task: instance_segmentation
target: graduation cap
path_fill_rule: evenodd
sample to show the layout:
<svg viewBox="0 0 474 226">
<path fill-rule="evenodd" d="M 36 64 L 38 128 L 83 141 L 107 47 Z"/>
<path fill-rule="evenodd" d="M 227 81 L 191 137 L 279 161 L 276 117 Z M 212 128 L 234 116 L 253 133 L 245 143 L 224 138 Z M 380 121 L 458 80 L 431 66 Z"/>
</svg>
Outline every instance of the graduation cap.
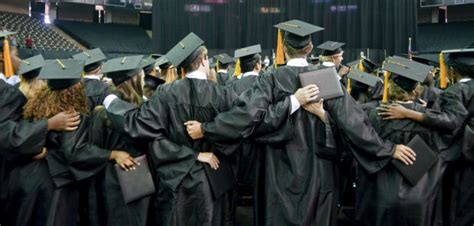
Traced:
<svg viewBox="0 0 474 226">
<path fill-rule="evenodd" d="M 161 57 L 156 60 L 156 67 L 157 65 L 160 69 L 164 70 L 163 69 L 167 68 L 171 65 L 167 57 L 165 56 L 167 55 L 165 55 Z"/>
<path fill-rule="evenodd" d="M 307 46 L 311 41 L 311 34 L 317 32 L 324 30 L 324 28 L 320 27 L 298 20 L 292 20 L 284 22 L 274 25 L 274 27 L 278 28 L 278 36 L 276 52 L 276 65 L 280 65 L 285 64 L 285 59 L 283 48 L 283 40 L 289 46 L 297 49 L 301 49 Z M 281 32 L 284 31 L 284 34 Z"/>
<path fill-rule="evenodd" d="M 144 83 L 145 81 L 144 87 L 147 87 L 153 90 L 157 90 L 155 89 L 160 85 L 165 83 L 165 81 L 157 77 L 153 76 L 147 74 L 146 76 L 145 74 Z"/>
<path fill-rule="evenodd" d="M 27 59 L 21 60 L 20 66 L 19 69 L 18 74 L 28 79 L 34 78 L 34 77 L 38 76 L 40 71 L 43 66 L 45 61 L 42 55 L 40 54 L 33 57 Z"/>
<path fill-rule="evenodd" d="M 150 73 L 154 70 L 156 61 L 153 57 L 149 56 L 143 58 L 140 63 L 140 67 L 144 70 L 146 74 Z"/>
<path fill-rule="evenodd" d="M 250 46 L 235 50 L 234 54 L 234 58 L 238 59 L 237 62 L 236 66 L 236 70 L 234 71 L 234 75 L 239 75 L 241 72 L 241 64 L 244 63 L 245 63 L 253 59 L 253 56 L 256 54 L 261 53 L 261 45 L 259 44 L 251 46 Z"/>
<path fill-rule="evenodd" d="M 366 58 L 361 58 L 361 59 L 350 62 L 347 65 L 352 68 L 354 68 L 354 67 L 360 70 L 363 69 L 363 71 L 369 73 L 373 73 L 378 67 L 378 65 Z M 360 63 L 362 63 L 362 67 L 360 67 Z"/>
<path fill-rule="evenodd" d="M 49 88 L 52 90 L 61 90 L 66 89 L 72 86 L 81 81 L 83 73 L 84 62 L 83 60 L 63 59 L 57 59 L 55 60 L 46 60 L 39 74 L 38 79 L 47 80 Z"/>
<path fill-rule="evenodd" d="M 375 87 L 377 82 L 379 81 L 379 78 L 375 76 L 359 70 L 354 68 L 352 69 L 351 69 L 348 75 L 347 75 L 350 79 L 366 85 L 371 87 Z"/>
<path fill-rule="evenodd" d="M 85 61 L 85 66 L 83 71 L 88 72 L 92 71 L 96 69 L 101 65 L 103 61 L 107 59 L 104 53 L 102 52 L 100 48 L 96 48 L 88 51 L 85 51 L 81 53 L 74 55 L 73 54 L 73 59 L 77 60 L 81 60 Z"/>
<path fill-rule="evenodd" d="M 474 76 L 474 48 L 470 48 L 466 49 L 462 49 L 443 51 L 443 54 L 449 54 L 448 57 L 448 61 L 447 63 L 449 66 L 454 68 L 465 75 L 472 77 Z M 471 43 L 471 47 L 474 47 L 472 44 Z"/>
<path fill-rule="evenodd" d="M 0 34 L 0 48 L 2 48 L 4 44 L 3 41 L 7 36 L 13 35 L 17 33 L 18 32 L 6 31 L 1 31 Z"/>
<path fill-rule="evenodd" d="M 166 56 L 169 61 L 173 66 L 177 67 L 181 64 L 196 50 L 202 45 L 204 44 L 204 41 L 201 39 L 195 34 L 191 32 L 184 38 L 173 47 L 166 55 Z"/>
<path fill-rule="evenodd" d="M 317 32 L 324 30 L 324 28 L 298 20 L 292 20 L 284 22 L 275 25 L 273 26 L 284 31 L 285 31 L 283 38 L 285 42 L 289 44 L 292 47 L 299 49 L 303 48 L 309 44 L 311 40 L 311 34 Z"/>
<path fill-rule="evenodd" d="M 345 45 L 345 43 L 331 41 L 327 41 L 317 46 L 317 48 L 322 50 L 321 56 L 332 56 L 343 52 L 341 48 L 341 47 Z"/>
<path fill-rule="evenodd" d="M 150 56 L 155 59 L 157 59 L 165 55 L 161 54 L 151 54 Z"/>
<path fill-rule="evenodd" d="M 233 62 L 233 58 L 228 55 L 224 53 L 220 53 L 222 54 L 219 54 L 213 57 L 217 60 L 218 63 L 219 61 L 219 64 L 228 64 L 232 62 Z"/>
<path fill-rule="evenodd" d="M 387 58 L 384 62 L 383 69 L 393 74 L 395 76 L 390 76 L 392 80 L 403 89 L 407 91 L 411 91 L 414 90 L 419 82 L 423 82 L 426 78 L 426 77 L 429 72 L 429 67 L 422 67 L 416 62 L 414 62 L 406 58 L 395 56 Z"/>
<path fill-rule="evenodd" d="M 136 56 L 128 56 L 117 58 L 112 59 L 107 61 L 103 66 L 102 71 L 107 77 L 111 78 L 114 84 L 118 85 L 132 78 L 142 70 L 140 65 L 142 58 L 143 60 L 143 55 L 138 55 Z"/>
</svg>

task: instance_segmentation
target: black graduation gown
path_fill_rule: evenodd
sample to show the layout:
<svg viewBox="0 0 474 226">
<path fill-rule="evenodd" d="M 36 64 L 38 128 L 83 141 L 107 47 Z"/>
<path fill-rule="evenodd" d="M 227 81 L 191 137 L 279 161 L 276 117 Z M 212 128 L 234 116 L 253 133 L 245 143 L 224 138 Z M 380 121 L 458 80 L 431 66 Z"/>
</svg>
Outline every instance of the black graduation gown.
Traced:
<svg viewBox="0 0 474 226">
<path fill-rule="evenodd" d="M 0 83 L 0 127 L 2 130 L 0 133 L 0 216 L 0 224 L 5 223 L 7 215 L 5 209 L 7 200 L 7 186 L 10 172 L 15 165 L 16 161 L 30 160 L 35 155 L 40 153 L 41 149 L 44 145 L 47 132 L 47 120 L 41 120 L 34 122 L 29 122 L 21 119 L 23 106 L 26 102 L 26 98 L 22 94 L 16 87 L 12 86 L 1 80 Z"/>
<path fill-rule="evenodd" d="M 335 165 L 333 160 L 338 158 L 337 152 L 324 146 L 324 137 L 319 133 L 321 126 L 317 117 L 301 109 L 289 116 L 292 138 L 285 141 L 273 142 L 268 139 L 263 151 L 263 177 L 258 179 L 258 197 L 265 205 L 257 207 L 258 215 L 261 218 L 258 225 L 331 225 L 335 224 L 334 216 L 337 203 L 336 197 L 337 193 L 335 185 Z M 315 67 L 297 67 L 285 66 L 260 76 L 253 87 L 239 96 L 231 110 L 218 115 L 213 122 L 202 125 L 206 139 L 213 141 L 232 140 L 273 132 L 275 128 L 267 127 L 261 130 L 257 126 L 263 122 L 262 118 L 268 114 L 267 107 L 283 100 L 289 101 L 291 95 L 301 86 L 297 75 Z M 343 97 L 326 101 L 325 108 L 332 119 L 331 127 L 335 134 L 342 133 L 352 145 L 352 150 L 356 158 L 367 170 L 376 171 L 383 167 L 392 156 L 394 144 L 383 142 L 369 124 L 364 113 L 356 104 L 354 100 L 345 93 Z"/>
<path fill-rule="evenodd" d="M 424 115 L 424 123 L 439 129 L 440 131 L 448 134 L 448 139 L 439 140 L 443 148 L 452 150 L 449 159 L 454 161 L 446 175 L 446 188 L 450 190 L 449 195 L 450 202 L 446 209 L 447 219 L 449 225 L 470 225 L 474 224 L 474 188 L 474 158 L 473 154 L 474 146 L 473 140 L 474 134 L 474 121 L 473 123 L 474 109 L 473 103 L 474 83 L 472 80 L 465 83 L 460 82 L 450 86 L 440 96 L 440 104 L 441 111 L 434 109 L 427 110 Z"/>
<path fill-rule="evenodd" d="M 108 84 L 100 80 L 96 79 L 85 78 L 84 81 L 84 86 L 88 101 L 87 102 L 89 112 L 92 112 L 95 107 L 102 104 L 105 99 L 111 92 L 111 86 Z"/>
<path fill-rule="evenodd" d="M 90 130 L 91 120 L 88 116 L 81 115 L 81 123 L 78 129 L 72 132 L 50 132 L 47 137 L 45 146 L 48 150 L 48 155 L 45 159 L 37 161 L 29 160 L 28 161 L 16 162 L 16 166 L 11 173 L 13 175 L 8 187 L 9 196 L 8 197 L 7 211 L 9 218 L 9 225 L 38 225 L 51 226 L 76 225 L 77 221 L 80 183 L 89 178 L 99 171 L 107 164 L 110 155 L 110 151 L 99 148 L 89 143 L 89 139 L 94 136 L 95 131 Z"/>
<path fill-rule="evenodd" d="M 443 90 L 437 89 L 439 88 L 432 87 L 425 85 L 422 86 L 424 87 L 423 92 L 419 97 L 421 99 L 426 102 L 427 102 L 427 108 L 432 108 L 440 110 L 439 109 L 439 98 L 442 91 Z"/>
<path fill-rule="evenodd" d="M 384 120 L 379 115 L 375 107 L 366 110 L 371 123 L 382 138 L 387 139 L 395 143 L 402 144 L 406 144 L 418 134 L 432 149 L 432 150 L 439 153 L 439 159 L 435 165 L 425 174 L 415 186 L 409 184 L 390 162 L 384 168 L 375 173 L 369 173 L 362 169 L 358 171 L 356 211 L 356 219 L 359 225 L 370 226 L 387 226 L 394 225 L 421 226 L 438 225 L 442 222 L 441 215 L 442 211 L 438 204 L 440 197 L 441 182 L 447 165 L 446 153 L 442 153 L 439 149 L 436 141 L 438 137 L 437 133 L 430 128 L 410 120 Z M 405 107 L 416 111 L 423 111 L 423 106 L 412 103 L 410 104 L 404 104 Z"/>
<path fill-rule="evenodd" d="M 217 77 L 216 75 L 218 85 L 223 86 L 227 85 L 228 79 L 229 81 L 229 77 L 228 73 L 221 72 L 217 72 Z"/>
<path fill-rule="evenodd" d="M 127 204 L 123 198 L 115 167 L 116 163 L 113 161 L 109 161 L 104 169 L 93 178 L 90 184 L 88 194 L 88 206 L 89 226 L 103 226 L 107 225 L 114 226 L 146 226 L 147 222 L 149 205 L 150 201 L 150 195 Z M 93 130 L 104 131 L 102 134 L 95 134 L 91 141 L 96 145 L 102 148 L 113 150 L 122 150 L 128 152 L 131 156 L 136 157 L 146 154 L 148 147 L 147 143 L 137 139 L 135 142 L 126 136 L 115 131 L 107 127 L 107 117 L 105 108 L 96 108 L 94 111 L 94 117 Z"/>
<path fill-rule="evenodd" d="M 218 153 L 216 147 L 211 145 L 203 139 L 194 141 L 187 135 L 185 122 L 189 120 L 208 121 L 212 120 L 218 112 L 225 110 L 225 106 L 229 105 L 235 97 L 235 93 L 228 93 L 225 89 L 221 90 L 208 80 L 190 79 L 183 79 L 167 85 L 159 86 L 154 95 L 140 109 L 136 109 L 128 103 L 120 100 L 114 100 L 108 109 L 114 126 L 120 131 L 124 131 L 133 138 L 148 139 L 152 141 L 150 148 L 152 152 L 149 156 L 156 171 L 155 179 L 158 183 L 156 200 L 154 200 L 154 216 L 156 225 L 224 225 L 226 219 L 218 212 L 228 210 L 222 207 L 225 203 L 227 197 L 213 197 L 209 179 L 204 168 L 209 166 L 197 161 L 197 156 L 200 151 L 211 151 L 217 154 L 221 162 L 220 170 L 228 164 L 225 156 Z M 227 177 L 233 177 L 231 170 Z M 224 183 L 218 186 L 226 186 Z M 121 118 L 125 114 L 125 118 Z"/>
</svg>

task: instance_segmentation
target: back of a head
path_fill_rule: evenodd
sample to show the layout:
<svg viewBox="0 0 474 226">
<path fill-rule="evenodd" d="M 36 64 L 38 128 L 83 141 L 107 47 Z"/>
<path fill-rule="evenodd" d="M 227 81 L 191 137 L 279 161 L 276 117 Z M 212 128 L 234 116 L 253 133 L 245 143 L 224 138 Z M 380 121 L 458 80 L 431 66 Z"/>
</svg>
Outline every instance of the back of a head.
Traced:
<svg viewBox="0 0 474 226">
<path fill-rule="evenodd" d="M 242 73 L 244 73 L 249 72 L 254 70 L 258 63 L 261 63 L 261 59 L 262 59 L 261 55 L 257 53 L 247 57 L 242 57 L 240 58 L 241 62 L 240 61 Z"/>
</svg>

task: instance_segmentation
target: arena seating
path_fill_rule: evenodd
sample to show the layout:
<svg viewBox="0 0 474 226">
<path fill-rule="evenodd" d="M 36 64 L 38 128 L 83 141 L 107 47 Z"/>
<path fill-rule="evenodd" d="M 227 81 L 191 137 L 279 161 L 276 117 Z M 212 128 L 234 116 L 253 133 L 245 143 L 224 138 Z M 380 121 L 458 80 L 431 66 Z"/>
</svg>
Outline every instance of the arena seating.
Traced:
<svg viewBox="0 0 474 226">
<path fill-rule="evenodd" d="M 152 53 L 152 41 L 144 29 L 138 26 L 117 24 L 101 24 L 82 22 L 56 20 L 55 22 L 56 26 L 72 37 L 81 44 L 90 49 L 100 47 L 104 53 L 106 53 L 109 57 L 118 54 L 145 54 Z"/>
<path fill-rule="evenodd" d="M 76 52 L 80 50 L 80 48 L 67 40 L 62 36 L 46 25 L 39 20 L 28 16 L 28 15 L 6 12 L 0 12 L 0 25 L 3 29 L 4 26 L 7 30 L 19 32 L 16 37 L 18 47 L 21 48 L 25 47 L 25 39 L 29 33 L 33 39 L 33 50 L 42 52 L 51 50 L 54 51 L 69 51 Z"/>
</svg>

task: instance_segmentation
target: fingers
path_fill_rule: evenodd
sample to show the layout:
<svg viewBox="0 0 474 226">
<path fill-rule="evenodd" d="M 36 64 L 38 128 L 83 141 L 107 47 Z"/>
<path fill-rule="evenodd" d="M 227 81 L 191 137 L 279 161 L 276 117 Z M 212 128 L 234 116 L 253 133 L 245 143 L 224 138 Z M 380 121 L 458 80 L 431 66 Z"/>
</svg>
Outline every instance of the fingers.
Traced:
<svg viewBox="0 0 474 226">
<path fill-rule="evenodd" d="M 403 147 L 403 151 L 405 155 L 413 161 L 417 160 L 416 159 L 416 153 L 410 148 L 406 146 L 401 146 Z"/>
<path fill-rule="evenodd" d="M 210 158 L 209 163 L 212 169 L 217 170 L 219 167 L 219 163 L 220 165 L 219 161 L 215 155 L 214 155 Z"/>
<path fill-rule="evenodd" d="M 74 131 L 78 129 L 78 126 L 74 126 L 76 127 L 68 127 L 64 130 L 67 131 Z"/>
<path fill-rule="evenodd" d="M 183 124 L 187 126 L 189 126 L 187 127 L 194 125 L 197 121 L 190 120 L 192 121 L 188 121 Z"/>
</svg>

